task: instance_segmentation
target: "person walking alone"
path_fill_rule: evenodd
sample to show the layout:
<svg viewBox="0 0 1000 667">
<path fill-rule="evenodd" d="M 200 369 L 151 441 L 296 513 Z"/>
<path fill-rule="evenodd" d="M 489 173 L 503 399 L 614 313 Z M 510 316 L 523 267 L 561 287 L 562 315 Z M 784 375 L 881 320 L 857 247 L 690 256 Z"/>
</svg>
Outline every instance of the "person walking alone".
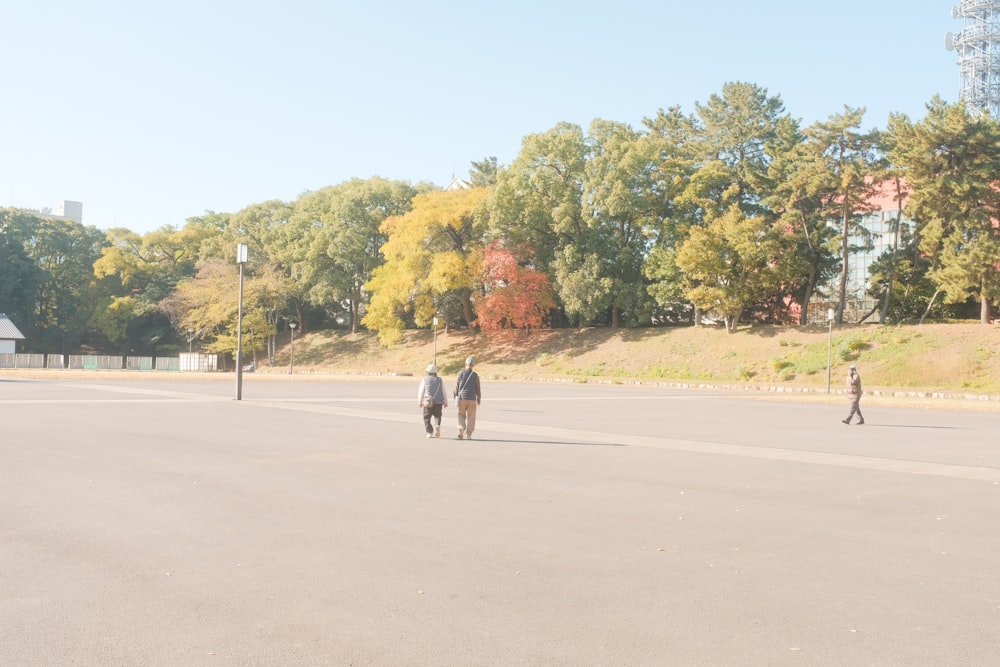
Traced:
<svg viewBox="0 0 1000 667">
<path fill-rule="evenodd" d="M 481 392 L 480 379 L 477 373 L 473 370 L 476 360 L 472 355 L 465 360 L 465 368 L 458 375 L 454 395 L 458 402 L 458 439 L 471 439 L 476 423 L 477 408 L 481 403 Z"/>
<path fill-rule="evenodd" d="M 442 408 L 448 406 L 447 398 L 442 379 L 437 376 L 438 368 L 432 363 L 426 367 L 427 376 L 421 380 L 418 390 L 418 404 L 422 409 L 422 414 L 427 438 L 440 437 L 440 431 L 442 416 Z M 432 427 L 432 417 L 435 423 Z"/>
<path fill-rule="evenodd" d="M 850 424 L 852 418 L 856 413 L 858 418 L 857 425 L 863 425 L 865 422 L 859 405 L 862 392 L 862 385 L 860 376 L 855 365 L 851 365 L 846 380 L 847 394 L 848 392 L 850 403 L 850 413 L 846 419 L 841 421 L 845 424 Z"/>
</svg>

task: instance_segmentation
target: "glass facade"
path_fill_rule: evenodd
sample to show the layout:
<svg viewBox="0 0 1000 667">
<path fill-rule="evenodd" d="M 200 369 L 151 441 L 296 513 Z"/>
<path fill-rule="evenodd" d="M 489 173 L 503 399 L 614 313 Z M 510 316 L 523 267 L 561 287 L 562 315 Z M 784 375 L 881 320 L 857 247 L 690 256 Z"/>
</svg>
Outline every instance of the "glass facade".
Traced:
<svg viewBox="0 0 1000 667">
<path fill-rule="evenodd" d="M 893 226 L 900 213 L 899 209 L 883 209 L 865 215 L 861 220 L 862 230 L 856 231 L 848 239 L 851 250 L 848 264 L 846 298 L 844 320 L 849 321 L 857 321 L 871 312 L 881 302 L 869 294 L 871 265 L 886 252 L 891 252 L 894 242 Z M 819 295 L 810 303 L 809 312 L 811 322 L 825 322 L 827 309 L 835 306 L 839 290 L 840 275 L 838 274 L 820 288 Z M 909 227 L 912 223 L 903 215 L 900 219 L 900 224 Z"/>
</svg>

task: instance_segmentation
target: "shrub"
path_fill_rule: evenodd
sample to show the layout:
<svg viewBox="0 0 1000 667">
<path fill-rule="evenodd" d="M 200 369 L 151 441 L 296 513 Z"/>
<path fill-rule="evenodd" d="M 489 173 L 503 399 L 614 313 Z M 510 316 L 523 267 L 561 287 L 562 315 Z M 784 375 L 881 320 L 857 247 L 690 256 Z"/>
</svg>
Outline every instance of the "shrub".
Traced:
<svg viewBox="0 0 1000 667">
<path fill-rule="evenodd" d="M 792 363 L 786 360 L 780 359 L 773 359 L 771 362 L 772 367 L 776 372 L 780 372 L 789 367 L 792 366 Z"/>
<path fill-rule="evenodd" d="M 871 347 L 869 343 L 863 339 L 857 338 L 851 338 L 846 341 L 846 345 L 851 351 L 856 353 Z"/>
</svg>

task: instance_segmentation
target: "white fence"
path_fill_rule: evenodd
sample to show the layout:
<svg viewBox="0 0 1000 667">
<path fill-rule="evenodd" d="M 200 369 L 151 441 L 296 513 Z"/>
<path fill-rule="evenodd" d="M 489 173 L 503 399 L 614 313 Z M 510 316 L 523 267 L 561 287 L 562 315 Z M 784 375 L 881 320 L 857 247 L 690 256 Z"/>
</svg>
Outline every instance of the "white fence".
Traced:
<svg viewBox="0 0 1000 667">
<path fill-rule="evenodd" d="M 0 369 L 68 369 L 93 370 L 174 371 L 212 372 L 218 370 L 218 355 L 181 353 L 180 357 L 129 356 L 106 355 L 73 355 L 26 353 L 0 353 Z"/>
</svg>

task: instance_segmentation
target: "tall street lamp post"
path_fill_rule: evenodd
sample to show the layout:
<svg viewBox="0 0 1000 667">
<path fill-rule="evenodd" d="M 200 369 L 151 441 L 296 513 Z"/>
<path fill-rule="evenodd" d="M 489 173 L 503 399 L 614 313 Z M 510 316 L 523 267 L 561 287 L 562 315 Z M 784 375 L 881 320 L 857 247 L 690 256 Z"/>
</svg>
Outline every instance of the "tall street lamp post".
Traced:
<svg viewBox="0 0 1000 667">
<path fill-rule="evenodd" d="M 238 320 L 237 335 L 236 368 L 236 401 L 242 400 L 242 375 L 243 371 L 242 346 L 243 291 L 244 291 L 244 267 L 248 259 L 248 245 L 240 243 L 237 247 L 237 262 L 239 266 Z"/>
<path fill-rule="evenodd" d="M 834 309 L 830 308 L 827 312 L 829 332 L 828 335 L 828 356 L 827 379 L 827 393 L 831 394 L 831 373 L 832 351 L 832 327 L 835 314 Z"/>
<path fill-rule="evenodd" d="M 294 344 L 294 334 L 296 326 L 297 326 L 295 322 L 289 322 L 289 326 L 291 334 L 290 343 L 290 357 L 289 374 L 293 374 L 293 366 Z"/>
<path fill-rule="evenodd" d="M 192 344 L 194 337 L 194 330 L 190 328 L 189 328 L 187 332 L 188 332 L 188 336 L 187 340 L 189 344 L 189 354 L 193 353 L 192 352 Z"/>
</svg>

